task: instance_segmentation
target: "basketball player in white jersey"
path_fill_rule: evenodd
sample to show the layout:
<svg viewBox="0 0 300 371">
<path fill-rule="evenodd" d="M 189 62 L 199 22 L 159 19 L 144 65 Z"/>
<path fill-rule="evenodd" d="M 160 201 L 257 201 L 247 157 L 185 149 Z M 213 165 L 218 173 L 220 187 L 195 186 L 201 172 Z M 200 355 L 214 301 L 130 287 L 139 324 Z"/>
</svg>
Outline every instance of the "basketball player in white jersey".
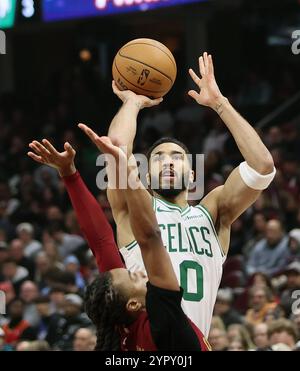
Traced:
<svg viewBox="0 0 300 371">
<path fill-rule="evenodd" d="M 208 336 L 215 301 L 222 274 L 222 267 L 229 249 L 230 233 L 231 224 L 257 199 L 262 191 L 268 187 L 275 175 L 274 164 L 270 153 L 249 123 L 232 107 L 227 98 L 222 95 L 215 80 L 212 57 L 205 52 L 199 60 L 200 78 L 190 69 L 190 74 L 200 91 L 190 91 L 189 94 L 198 104 L 210 107 L 216 111 L 232 135 L 245 161 L 232 171 L 224 185 L 216 188 L 203 198 L 199 205 L 192 207 L 188 204 L 188 186 L 178 189 L 171 186 L 188 174 L 191 183 L 194 175 L 187 157 L 188 150 L 184 144 L 170 138 L 159 140 L 149 151 L 149 186 L 154 208 L 165 246 L 170 255 L 176 275 L 184 291 L 182 308 L 192 321 Z M 114 144 L 127 147 L 128 155 L 131 155 L 136 131 L 138 114 L 141 109 L 159 104 L 162 99 L 152 100 L 143 96 L 139 96 L 130 91 L 119 91 L 113 83 L 113 91 L 123 102 L 122 107 L 111 123 L 109 135 Z M 117 189 L 108 189 L 108 196 L 117 226 L 117 234 L 119 247 L 129 270 L 142 270 L 143 266 L 140 250 L 131 231 L 127 206 L 122 191 Z M 97 146 L 98 136 L 83 124 L 79 125 Z M 150 187 L 154 180 L 159 181 L 159 187 Z M 112 176 L 108 170 L 108 177 Z"/>
</svg>

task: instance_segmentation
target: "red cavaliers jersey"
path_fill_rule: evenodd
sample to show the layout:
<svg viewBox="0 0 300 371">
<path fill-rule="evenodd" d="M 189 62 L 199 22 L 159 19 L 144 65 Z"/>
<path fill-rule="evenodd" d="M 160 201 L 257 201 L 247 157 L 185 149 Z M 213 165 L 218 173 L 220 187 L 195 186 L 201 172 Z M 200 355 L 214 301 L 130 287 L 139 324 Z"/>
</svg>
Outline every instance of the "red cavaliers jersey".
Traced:
<svg viewBox="0 0 300 371">
<path fill-rule="evenodd" d="M 121 351 L 157 351 L 158 349 L 154 342 L 152 337 L 148 315 L 145 310 L 145 312 L 141 313 L 138 319 L 131 325 L 125 328 L 120 329 L 121 339 Z M 211 347 L 206 339 L 199 329 L 189 320 L 190 323 L 199 341 L 202 351 L 211 351 Z"/>
</svg>

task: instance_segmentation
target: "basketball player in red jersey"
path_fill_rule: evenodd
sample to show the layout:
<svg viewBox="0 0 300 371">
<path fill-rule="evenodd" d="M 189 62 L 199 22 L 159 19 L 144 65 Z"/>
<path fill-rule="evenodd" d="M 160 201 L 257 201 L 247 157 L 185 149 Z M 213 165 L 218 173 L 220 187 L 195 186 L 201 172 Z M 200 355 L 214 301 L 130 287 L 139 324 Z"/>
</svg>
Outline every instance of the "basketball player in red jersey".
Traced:
<svg viewBox="0 0 300 371">
<path fill-rule="evenodd" d="M 131 273 L 125 269 L 118 252 L 114 239 L 112 230 L 100 206 L 87 189 L 75 167 L 74 163 L 75 151 L 67 142 L 65 146 L 65 152 L 59 153 L 47 140 L 43 140 L 43 144 L 36 141 L 32 142 L 29 146 L 35 153 L 29 151 L 28 155 L 37 162 L 57 168 L 65 184 L 82 229 L 96 258 L 100 273 L 99 277 L 87 288 L 85 301 L 87 313 L 97 328 L 97 341 L 96 350 L 144 350 L 148 351 L 159 350 L 209 350 L 209 345 L 201 332 L 186 316 L 181 307 L 183 291 L 179 286 L 170 258 L 163 245 L 160 232 L 151 202 L 137 175 L 136 180 L 137 189 L 133 190 L 129 188 L 123 191 L 129 210 L 131 228 L 140 246 L 149 281 L 142 272 Z M 126 155 L 106 137 L 98 137 L 97 142 L 98 147 L 104 152 L 114 156 L 119 166 L 127 167 L 128 172 L 137 171 L 136 165 L 128 167 Z"/>
</svg>

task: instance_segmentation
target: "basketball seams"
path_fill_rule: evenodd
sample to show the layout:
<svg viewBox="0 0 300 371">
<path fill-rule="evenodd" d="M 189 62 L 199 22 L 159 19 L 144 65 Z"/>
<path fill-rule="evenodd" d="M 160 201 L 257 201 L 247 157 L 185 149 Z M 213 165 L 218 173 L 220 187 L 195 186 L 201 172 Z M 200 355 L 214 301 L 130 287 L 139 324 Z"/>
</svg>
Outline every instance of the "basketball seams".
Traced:
<svg viewBox="0 0 300 371">
<path fill-rule="evenodd" d="M 157 45 L 151 44 L 153 43 L 139 42 L 133 42 L 135 43 L 130 43 L 126 45 L 119 50 L 119 52 L 124 49 L 134 45 L 146 45 L 154 47 L 158 49 L 166 55 L 171 61 L 174 66 L 176 71 L 177 71 L 177 66 L 173 56 L 171 52 L 169 51 L 173 58 L 171 58 L 169 54 L 163 49 Z"/>
<path fill-rule="evenodd" d="M 127 82 L 131 85 L 138 89 L 142 91 L 144 90 L 145 92 L 154 93 L 165 93 L 165 90 L 158 91 L 150 90 L 146 89 L 134 84 L 123 76 L 123 75 L 118 68 L 116 61 L 115 59 L 114 64 L 114 65 L 120 76 Z M 133 60 L 138 63 L 143 64 L 147 66 L 146 64 L 138 61 L 134 59 L 131 60 Z M 164 76 L 166 77 L 165 75 L 160 72 L 161 71 L 155 70 L 160 73 Z M 149 67 L 154 69 L 154 70 L 156 69 L 150 66 Z M 128 58 L 126 57 L 122 56 L 122 58 Z M 169 77 L 168 80 L 172 81 Z M 140 94 L 142 94 L 141 92 Z M 132 58 L 129 58 L 130 59 Z"/>
</svg>

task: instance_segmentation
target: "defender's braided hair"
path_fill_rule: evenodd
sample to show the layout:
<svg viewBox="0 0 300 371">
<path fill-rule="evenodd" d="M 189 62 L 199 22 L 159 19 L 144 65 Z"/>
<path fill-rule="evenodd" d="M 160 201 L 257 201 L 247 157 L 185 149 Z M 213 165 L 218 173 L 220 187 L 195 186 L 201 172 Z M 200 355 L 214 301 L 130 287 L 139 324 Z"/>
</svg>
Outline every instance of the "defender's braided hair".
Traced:
<svg viewBox="0 0 300 371">
<path fill-rule="evenodd" d="M 118 325 L 128 325 L 131 321 L 126 309 L 126 299 L 112 286 L 112 277 L 109 271 L 101 274 L 87 287 L 85 297 L 85 311 L 96 327 L 97 337 L 97 343 L 95 349 L 97 351 L 115 351 L 120 350 L 120 335 L 118 329 Z"/>
</svg>

